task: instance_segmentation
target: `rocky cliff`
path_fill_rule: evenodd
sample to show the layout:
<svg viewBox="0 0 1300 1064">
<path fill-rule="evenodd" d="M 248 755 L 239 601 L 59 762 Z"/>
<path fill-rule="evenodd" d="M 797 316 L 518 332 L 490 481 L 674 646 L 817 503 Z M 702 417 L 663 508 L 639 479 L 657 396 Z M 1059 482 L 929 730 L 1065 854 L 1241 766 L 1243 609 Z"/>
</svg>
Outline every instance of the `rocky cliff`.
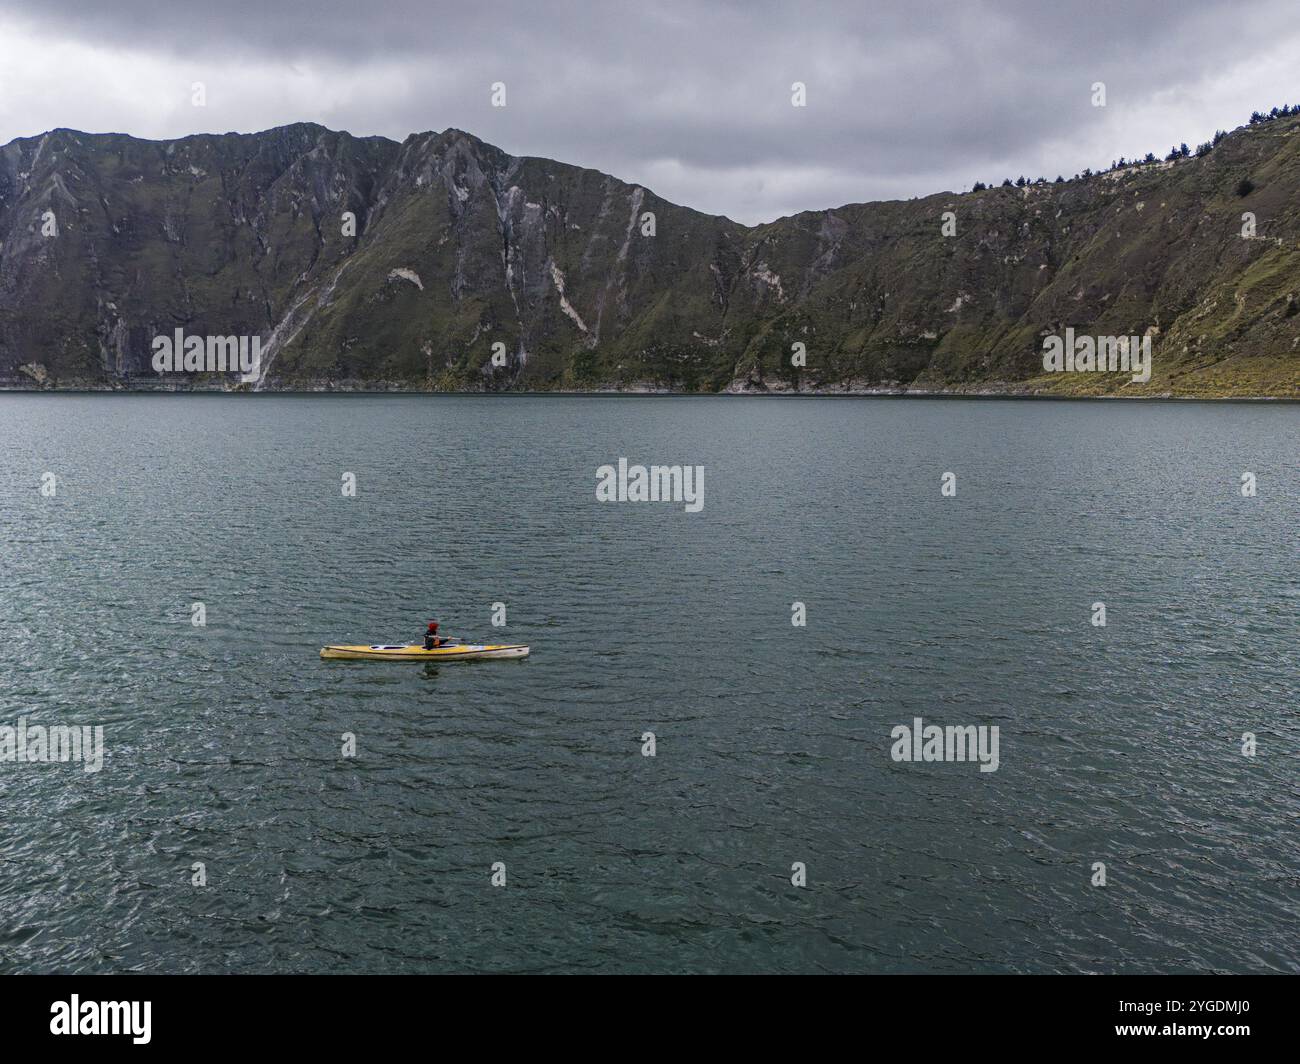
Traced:
<svg viewBox="0 0 1300 1064">
<path fill-rule="evenodd" d="M 752 228 L 692 211 L 601 173 L 543 159 L 513 157 L 459 130 L 412 135 L 401 144 L 299 124 L 252 135 L 196 136 L 165 142 L 60 130 L 0 147 L 0 386 L 108 388 L 207 387 L 408 389 L 963 390 L 1134 395 L 1300 395 L 1300 118 L 1293 115 L 1236 130 L 1202 156 L 1137 165 L 1072 180 L 813 211 Z M 181 328 L 188 334 L 260 336 L 264 352 L 255 386 L 215 376 L 160 377 L 151 366 L 153 339 Z M 1120 373 L 1043 375 L 1043 337 L 1065 328 L 1102 335 L 1153 337 L 1153 374 L 1146 384 Z"/>
</svg>

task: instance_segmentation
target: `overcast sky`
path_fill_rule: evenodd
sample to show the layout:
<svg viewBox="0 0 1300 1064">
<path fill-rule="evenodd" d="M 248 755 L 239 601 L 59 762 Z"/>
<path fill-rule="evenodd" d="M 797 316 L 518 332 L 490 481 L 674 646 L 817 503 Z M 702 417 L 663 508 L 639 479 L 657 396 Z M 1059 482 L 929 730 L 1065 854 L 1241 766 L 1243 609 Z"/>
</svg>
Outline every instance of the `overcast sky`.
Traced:
<svg viewBox="0 0 1300 1064">
<path fill-rule="evenodd" d="M 1181 142 L 1196 143 L 1242 123 L 1252 110 L 1300 101 L 1300 10 L 1295 1 L 952 0 L 948 2 L 649 0 L 576 3 L 384 0 L 100 0 L 91 11 L 84 0 L 0 0 L 0 144 L 59 126 L 164 139 L 197 132 L 251 132 L 299 120 L 399 140 L 411 132 L 460 127 L 514 154 L 540 155 L 603 170 L 679 203 L 749 223 L 850 202 L 921 195 L 1019 176 L 1054 178 Z M 807 107 L 791 106 L 791 84 L 805 82 Z M 191 84 L 206 83 L 207 107 L 191 103 Z M 491 106 L 492 83 L 506 85 L 506 107 Z M 1092 106 L 1093 82 L 1105 82 L 1106 107 Z"/>
</svg>

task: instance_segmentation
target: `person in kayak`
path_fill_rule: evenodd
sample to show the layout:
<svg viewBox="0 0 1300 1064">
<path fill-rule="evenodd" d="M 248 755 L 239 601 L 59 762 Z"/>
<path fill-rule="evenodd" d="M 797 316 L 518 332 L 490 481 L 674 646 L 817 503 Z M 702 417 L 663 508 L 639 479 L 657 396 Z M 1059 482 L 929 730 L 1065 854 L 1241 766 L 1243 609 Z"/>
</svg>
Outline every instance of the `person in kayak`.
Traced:
<svg viewBox="0 0 1300 1064">
<path fill-rule="evenodd" d="M 434 621 L 430 621 L 424 638 L 424 649 L 431 650 L 443 645 L 443 641 L 438 635 L 438 622 Z"/>
</svg>

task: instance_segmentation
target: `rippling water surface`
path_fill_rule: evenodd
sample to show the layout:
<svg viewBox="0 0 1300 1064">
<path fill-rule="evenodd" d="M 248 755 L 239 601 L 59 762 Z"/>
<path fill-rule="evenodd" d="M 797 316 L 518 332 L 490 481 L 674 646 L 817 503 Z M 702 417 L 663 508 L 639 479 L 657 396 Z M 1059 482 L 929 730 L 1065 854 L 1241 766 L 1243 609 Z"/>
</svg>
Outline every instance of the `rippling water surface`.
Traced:
<svg viewBox="0 0 1300 1064">
<path fill-rule="evenodd" d="M 7 396 L 0 406 L 0 723 L 103 724 L 105 767 L 0 762 L 0 971 L 1300 971 L 1298 879 L 1300 411 L 1296 406 L 705 398 Z M 429 616 L 455 634 L 531 644 L 529 660 L 445 665 L 321 662 L 323 643 L 415 640 Z M 596 467 L 618 460 L 704 465 L 705 508 L 597 502 Z M 1001 767 L 892 762 L 890 729 L 919 716 L 929 723 L 999 726 Z M 491 627 L 492 603 L 507 603 L 508 628 Z M 1257 474 L 1258 496 L 1240 495 L 1242 471 Z M 940 496 L 943 472 L 957 473 L 957 497 Z M 1089 624 L 1093 602 L 1106 602 L 1107 627 Z M 790 625 L 794 601 L 806 603 L 807 627 Z M 806 863 L 808 886 L 791 886 L 793 863 Z M 1241 755 L 1242 733 L 1257 735 L 1258 756 Z M 657 735 L 657 757 L 642 757 L 643 732 Z M 356 473 L 357 497 L 342 496 L 342 473 Z M 190 624 L 193 602 L 206 604 L 206 628 Z M 1096 861 L 1108 869 L 1105 889 L 1089 885 Z M 490 886 L 493 863 L 505 863 L 507 886 Z M 339 756 L 346 732 L 356 735 L 357 757 Z"/>
</svg>

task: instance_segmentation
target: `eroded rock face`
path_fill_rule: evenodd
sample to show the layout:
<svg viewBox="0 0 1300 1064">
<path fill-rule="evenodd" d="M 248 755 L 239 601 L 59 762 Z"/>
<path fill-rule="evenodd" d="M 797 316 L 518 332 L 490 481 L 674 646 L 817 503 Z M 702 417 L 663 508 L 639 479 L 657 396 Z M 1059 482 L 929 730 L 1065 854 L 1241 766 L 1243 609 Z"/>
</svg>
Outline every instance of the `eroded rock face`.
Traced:
<svg viewBox="0 0 1300 1064">
<path fill-rule="evenodd" d="M 48 372 L 44 366 L 38 363 L 28 363 L 18 367 L 19 372 L 26 375 L 33 382 L 39 387 L 46 387 L 50 385 L 51 381 Z"/>
<path fill-rule="evenodd" d="M 301 124 L 252 135 L 197 136 L 164 143 L 60 130 L 0 147 L 0 386 L 157 387 L 150 342 L 173 331 L 262 337 L 262 388 L 628 388 L 783 392 L 1018 388 L 1129 393 L 1300 395 L 1300 119 L 1237 130 L 1206 156 L 1061 183 L 837 208 L 750 227 L 683 208 L 603 174 L 543 159 L 515 158 L 458 130 L 413 135 L 400 144 Z M 1152 381 L 1136 386 L 1125 376 L 1041 377 L 1042 336 L 1067 326 L 1100 334 L 1152 335 L 1156 352 Z M 1255 234 L 1243 236 L 1243 212 L 1255 214 Z M 955 215 L 955 234 L 942 235 L 944 211 Z M 806 349 L 806 366 L 791 363 L 796 342 Z M 1245 198 L 1235 192 L 1244 176 L 1256 186 Z"/>
</svg>

